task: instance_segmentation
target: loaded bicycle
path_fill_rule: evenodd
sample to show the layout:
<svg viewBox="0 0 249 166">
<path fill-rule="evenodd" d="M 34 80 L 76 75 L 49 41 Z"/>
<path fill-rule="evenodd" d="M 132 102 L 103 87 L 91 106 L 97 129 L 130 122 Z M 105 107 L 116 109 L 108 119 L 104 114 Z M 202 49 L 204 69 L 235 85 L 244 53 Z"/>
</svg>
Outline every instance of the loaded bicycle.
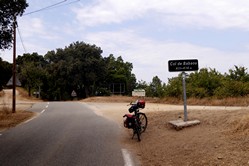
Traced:
<svg viewBox="0 0 249 166">
<path fill-rule="evenodd" d="M 134 113 L 132 114 L 126 114 L 123 116 L 124 120 L 124 127 L 128 128 L 133 130 L 133 133 L 132 140 L 136 134 L 138 141 L 141 141 L 141 134 L 146 131 L 147 125 L 148 123 L 146 114 L 141 112 L 140 113 L 140 109 L 146 108 L 145 107 L 145 101 L 140 99 L 141 100 L 138 100 L 134 103 L 130 103 L 131 107 L 127 110 L 131 113 Z"/>
</svg>

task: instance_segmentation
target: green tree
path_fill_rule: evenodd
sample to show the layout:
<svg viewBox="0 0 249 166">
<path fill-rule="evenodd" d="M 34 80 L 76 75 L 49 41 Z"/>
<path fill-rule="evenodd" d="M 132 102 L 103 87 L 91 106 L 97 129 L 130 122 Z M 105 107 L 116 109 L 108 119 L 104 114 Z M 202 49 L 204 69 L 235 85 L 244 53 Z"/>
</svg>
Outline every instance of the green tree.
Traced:
<svg viewBox="0 0 249 166">
<path fill-rule="evenodd" d="M 165 95 L 171 97 L 181 98 L 183 93 L 182 82 L 182 74 L 179 74 L 178 77 L 173 77 L 168 79 L 168 83 L 165 88 Z"/>
<path fill-rule="evenodd" d="M 146 91 L 148 95 L 148 96 L 155 97 L 163 97 L 164 91 L 163 93 L 163 89 L 162 82 L 158 76 L 154 76 L 151 83 L 150 84 L 147 88 Z"/>
<path fill-rule="evenodd" d="M 32 91 L 39 91 L 43 85 L 44 80 L 46 76 L 45 69 L 47 63 L 46 62 L 43 57 L 43 56 L 36 54 L 38 53 L 33 53 L 31 54 L 25 54 L 22 56 L 18 56 L 16 61 L 18 66 L 18 68 L 17 69 L 20 76 L 20 81 L 22 82 L 22 86 L 28 89 L 29 95 L 30 97 Z"/>
<path fill-rule="evenodd" d="M 51 51 L 46 54 L 45 57 L 46 60 L 49 64 L 47 71 L 49 74 L 49 80 L 52 80 L 52 84 L 47 86 L 50 88 L 46 90 L 52 95 L 48 98 L 59 100 L 64 100 L 69 98 L 72 90 L 75 90 L 78 96 L 78 97 L 82 98 L 90 96 L 95 94 L 97 87 L 101 85 L 106 75 L 106 67 L 103 57 L 101 56 L 102 50 L 98 47 L 94 45 L 87 44 L 83 42 L 76 42 L 71 44 L 63 49 L 57 49 L 57 51 Z"/>
<path fill-rule="evenodd" d="M 1 72 L 0 77 L 0 91 L 2 90 L 5 85 L 6 87 L 6 85 L 8 81 L 11 77 L 12 73 L 12 66 L 11 64 L 7 62 L 2 60 L 2 58 L 0 58 L 0 74 Z"/>
<path fill-rule="evenodd" d="M 137 83 L 135 88 L 138 89 L 145 89 L 143 90 L 147 89 L 148 85 L 146 81 L 142 80 L 139 80 Z"/>
<path fill-rule="evenodd" d="M 120 55 L 118 58 L 115 58 L 112 53 L 109 57 L 105 58 L 105 62 L 107 65 L 107 72 L 106 83 L 111 87 L 111 91 L 118 92 L 124 92 L 124 94 L 131 94 L 132 90 L 135 88 L 136 82 L 136 78 L 134 74 L 132 72 L 133 67 L 132 63 L 126 62 L 125 63 Z M 114 91 L 113 89 L 114 87 Z"/>
<path fill-rule="evenodd" d="M 27 0 L 0 0 L 0 41 L 0 49 L 7 49 L 11 47 L 11 44 L 13 40 L 13 27 L 14 21 L 16 16 L 21 16 L 28 5 L 26 1 Z"/>
<path fill-rule="evenodd" d="M 247 72 L 247 68 L 243 67 L 240 67 L 235 65 L 235 69 L 231 69 L 229 70 L 229 74 L 225 73 L 225 78 L 222 82 L 222 85 L 216 90 L 215 94 L 218 98 L 231 97 L 245 96 L 249 94 L 249 75 Z"/>
<path fill-rule="evenodd" d="M 249 82 L 249 74 L 247 72 L 247 68 L 240 66 L 240 67 L 235 65 L 234 67 L 235 67 L 234 71 L 233 69 L 229 69 L 229 74 L 225 74 L 228 79 L 238 81 L 245 82 Z"/>
<path fill-rule="evenodd" d="M 53 50 L 48 52 L 44 57 L 36 53 L 30 54 L 26 54 L 17 57 L 18 72 L 21 76 L 20 78 L 23 86 L 28 89 L 31 94 L 32 91 L 36 91 L 39 86 L 43 92 L 41 94 L 44 99 L 53 100 L 67 100 L 71 98 L 71 91 L 76 91 L 78 98 L 84 98 L 90 96 L 96 95 L 97 92 L 102 95 L 111 94 L 108 90 L 110 84 L 115 83 L 123 83 L 126 94 L 131 94 L 131 91 L 134 89 L 136 82 L 135 76 L 132 72 L 132 63 L 124 62 L 121 56 L 116 58 L 112 55 L 106 58 L 101 57 L 102 49 L 94 45 L 87 44 L 83 42 L 75 42 L 64 48 L 65 49 L 60 48 L 55 51 Z"/>
<path fill-rule="evenodd" d="M 214 96 L 216 89 L 220 87 L 224 78 L 224 76 L 214 69 L 201 68 L 198 72 L 191 73 L 187 79 L 187 92 L 188 96 L 196 97 L 201 98 L 206 97 L 210 97 Z"/>
</svg>

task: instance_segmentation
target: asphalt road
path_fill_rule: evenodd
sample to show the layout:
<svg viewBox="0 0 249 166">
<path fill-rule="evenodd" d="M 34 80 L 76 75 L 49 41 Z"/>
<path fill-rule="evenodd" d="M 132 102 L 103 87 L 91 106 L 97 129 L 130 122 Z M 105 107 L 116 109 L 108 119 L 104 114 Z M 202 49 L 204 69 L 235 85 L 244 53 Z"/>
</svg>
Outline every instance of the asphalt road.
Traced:
<svg viewBox="0 0 249 166">
<path fill-rule="evenodd" d="M 31 110 L 40 114 L 30 121 L 29 121 L 9 130 L 0 133 L 0 165 L 5 166 L 68 166 L 84 165 L 85 166 L 123 166 L 124 162 L 119 141 L 119 129 L 117 124 L 102 117 L 97 115 L 84 104 L 75 102 L 52 102 L 48 103 L 38 103 L 33 106 Z"/>
</svg>

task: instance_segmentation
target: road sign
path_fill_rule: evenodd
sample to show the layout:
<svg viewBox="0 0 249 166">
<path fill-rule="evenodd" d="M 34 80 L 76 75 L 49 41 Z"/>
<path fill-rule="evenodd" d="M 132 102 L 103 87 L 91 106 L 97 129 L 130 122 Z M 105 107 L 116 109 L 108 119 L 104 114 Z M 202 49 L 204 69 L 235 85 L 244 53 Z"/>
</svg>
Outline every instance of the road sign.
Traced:
<svg viewBox="0 0 249 166">
<path fill-rule="evenodd" d="M 6 85 L 7 86 L 12 86 L 13 84 L 13 76 L 12 76 Z M 21 83 L 17 76 L 16 77 L 16 86 L 21 86 Z"/>
<path fill-rule="evenodd" d="M 186 80 L 186 75 L 185 71 L 197 71 L 199 67 L 198 66 L 198 60 L 196 59 L 188 59 L 184 60 L 169 60 L 168 63 L 168 67 L 170 72 L 175 72 L 182 71 L 183 86 L 183 90 L 184 106 L 184 121 L 186 122 L 188 120 L 187 113 L 187 102 L 186 89 L 186 85 L 185 78 Z"/>
<path fill-rule="evenodd" d="M 77 93 L 73 90 L 71 93 L 72 98 L 73 97 L 77 97 Z"/>
<path fill-rule="evenodd" d="M 186 71 L 197 71 L 199 69 L 198 64 L 198 60 L 196 59 L 187 59 L 185 60 L 169 60 L 168 63 L 168 68 L 170 72 Z"/>
</svg>

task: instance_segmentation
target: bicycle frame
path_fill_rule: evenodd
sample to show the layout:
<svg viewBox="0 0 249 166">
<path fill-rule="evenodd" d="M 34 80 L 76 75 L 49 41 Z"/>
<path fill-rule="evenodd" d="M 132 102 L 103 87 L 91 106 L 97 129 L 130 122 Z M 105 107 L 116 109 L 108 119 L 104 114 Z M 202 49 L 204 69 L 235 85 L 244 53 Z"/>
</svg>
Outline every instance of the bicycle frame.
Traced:
<svg viewBox="0 0 249 166">
<path fill-rule="evenodd" d="M 141 112 L 140 111 L 139 106 L 138 108 L 136 104 L 130 104 L 133 105 L 129 108 L 129 112 L 132 113 L 132 112 L 135 114 L 126 114 L 122 117 L 126 117 L 126 119 L 127 121 L 127 118 L 131 118 L 129 119 L 132 120 L 133 125 L 126 124 L 126 121 L 125 122 L 124 120 L 124 125 L 126 128 L 133 129 L 133 133 L 132 140 L 136 134 L 139 142 L 140 140 L 141 142 L 141 133 L 144 132 L 147 126 L 147 118 L 145 114 Z M 144 126 L 141 126 L 143 122 L 141 122 L 140 117 L 143 120 L 145 120 L 145 124 L 142 125 Z"/>
</svg>

